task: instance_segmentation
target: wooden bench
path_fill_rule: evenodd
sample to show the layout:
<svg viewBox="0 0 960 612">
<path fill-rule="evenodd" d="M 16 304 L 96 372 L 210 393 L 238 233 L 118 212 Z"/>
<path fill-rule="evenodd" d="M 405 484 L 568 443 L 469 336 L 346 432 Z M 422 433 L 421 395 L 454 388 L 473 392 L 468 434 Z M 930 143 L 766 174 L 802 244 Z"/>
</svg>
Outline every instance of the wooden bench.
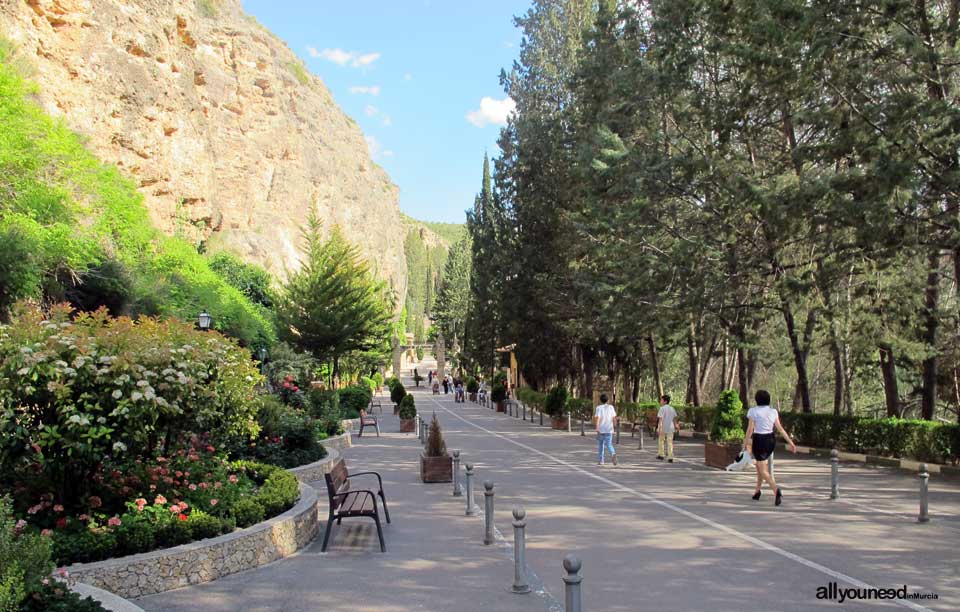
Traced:
<svg viewBox="0 0 960 612">
<path fill-rule="evenodd" d="M 375 409 L 379 409 L 381 416 L 383 413 L 382 403 L 380 398 L 376 396 L 372 396 L 368 409 L 372 415 Z"/>
<path fill-rule="evenodd" d="M 386 552 L 379 511 L 376 498 L 379 494 L 387 523 L 390 523 L 390 517 L 386 502 L 382 484 L 382 477 L 376 472 L 362 472 L 349 474 L 344 460 L 340 459 L 334 465 L 330 472 L 324 475 L 327 488 L 329 503 L 329 513 L 322 545 L 322 552 L 326 552 L 334 520 L 340 525 L 343 518 L 362 517 L 374 518 L 380 543 L 381 552 Z M 360 489 L 350 489 L 350 477 L 369 475 L 377 476 L 378 488 L 376 495 L 372 490 Z"/>
<path fill-rule="evenodd" d="M 363 410 L 360 411 L 360 429 L 357 437 L 362 437 L 362 434 L 365 427 L 374 427 L 379 438 L 380 436 L 378 421 L 377 417 L 367 413 Z"/>
</svg>

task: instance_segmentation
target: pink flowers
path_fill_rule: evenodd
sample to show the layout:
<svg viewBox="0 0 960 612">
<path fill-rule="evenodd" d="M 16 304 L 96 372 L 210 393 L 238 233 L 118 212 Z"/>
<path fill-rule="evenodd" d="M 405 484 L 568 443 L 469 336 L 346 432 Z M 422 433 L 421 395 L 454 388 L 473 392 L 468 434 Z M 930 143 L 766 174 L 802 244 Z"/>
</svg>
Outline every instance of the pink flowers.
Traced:
<svg viewBox="0 0 960 612">
<path fill-rule="evenodd" d="M 117 516 L 112 516 L 114 517 L 109 518 L 107 522 L 108 526 L 111 527 L 117 527 L 121 525 L 122 523 L 121 519 Z"/>
<path fill-rule="evenodd" d="M 89 521 L 90 517 L 86 514 L 81 514 L 78 516 L 78 520 L 82 522 L 86 522 Z"/>
<path fill-rule="evenodd" d="M 194 484 L 190 484 L 188 487 L 190 491 L 196 491 L 197 489 L 197 485 Z"/>
<path fill-rule="evenodd" d="M 187 515 L 181 513 L 180 515 L 179 513 L 178 519 L 181 521 L 187 521 L 188 519 Z"/>
<path fill-rule="evenodd" d="M 96 496 L 91 496 L 89 499 L 89 503 L 91 508 L 97 508 L 101 506 L 102 506 L 102 501 L 100 497 Z"/>
<path fill-rule="evenodd" d="M 41 532 L 41 536 L 46 537 L 50 537 L 53 535 L 53 531 L 50 529 L 43 529 Z"/>
<path fill-rule="evenodd" d="M 19 534 L 26 528 L 27 524 L 26 520 L 20 519 L 15 523 L 14 530 L 15 534 Z"/>
<path fill-rule="evenodd" d="M 41 504 L 36 504 L 38 505 L 31 506 L 27 511 L 28 514 L 33 515 L 43 509 L 43 505 Z"/>
<path fill-rule="evenodd" d="M 216 506 L 218 502 L 219 501 L 215 498 L 214 498 L 210 500 L 211 507 L 212 506 Z"/>
<path fill-rule="evenodd" d="M 211 445 L 207 445 L 206 448 L 207 451 L 211 453 L 214 453 L 215 451 L 215 447 Z"/>
<path fill-rule="evenodd" d="M 137 498 L 134 503 L 136 504 L 137 508 L 138 511 L 142 511 L 146 505 L 147 503 L 146 499 L 142 498 Z"/>
<path fill-rule="evenodd" d="M 219 481 L 218 481 L 214 483 L 214 488 L 217 489 L 221 488 L 222 487 L 222 483 Z"/>
<path fill-rule="evenodd" d="M 58 575 L 62 578 L 67 578 L 69 577 L 69 573 L 67 569 L 62 567 L 57 569 L 57 571 Z"/>
<path fill-rule="evenodd" d="M 58 513 L 64 512 L 64 508 L 61 504 L 57 504 L 53 506 L 53 510 Z"/>
<path fill-rule="evenodd" d="M 181 509 L 179 504 L 174 504 L 169 507 L 170 512 L 173 514 L 177 514 L 181 513 Z"/>
<path fill-rule="evenodd" d="M 228 478 L 229 482 L 233 484 L 235 484 L 238 482 L 238 478 L 235 474 L 231 474 Z"/>
<path fill-rule="evenodd" d="M 161 505 L 165 505 L 167 501 L 165 497 L 162 495 L 158 494 L 155 499 L 154 504 Z"/>
</svg>

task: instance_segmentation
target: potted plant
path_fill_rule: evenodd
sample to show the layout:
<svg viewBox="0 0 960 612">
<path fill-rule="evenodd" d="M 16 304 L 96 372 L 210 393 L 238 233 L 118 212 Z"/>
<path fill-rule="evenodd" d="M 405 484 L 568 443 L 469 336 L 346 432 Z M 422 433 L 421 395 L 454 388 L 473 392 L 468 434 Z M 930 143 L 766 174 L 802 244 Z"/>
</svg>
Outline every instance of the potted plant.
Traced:
<svg viewBox="0 0 960 612">
<path fill-rule="evenodd" d="M 421 480 L 425 483 L 443 483 L 452 481 L 452 458 L 447 451 L 440 424 L 434 412 L 429 428 L 426 448 L 421 455 L 420 468 Z"/>
<path fill-rule="evenodd" d="M 479 385 L 476 379 L 472 377 L 469 377 L 466 382 L 466 390 L 469 395 L 470 401 L 475 402 L 477 401 L 477 394 L 479 390 Z"/>
<path fill-rule="evenodd" d="M 390 396 L 391 400 L 394 404 L 394 414 L 399 414 L 399 410 L 402 400 L 408 395 L 405 389 L 401 383 L 398 381 L 391 386 Z"/>
<path fill-rule="evenodd" d="M 424 379 L 419 373 L 415 371 L 414 375 L 413 379 L 414 377 L 415 386 L 419 387 L 420 382 Z"/>
<path fill-rule="evenodd" d="M 417 412 L 414 399 L 412 395 L 407 394 L 400 400 L 397 414 L 400 420 L 400 433 L 409 433 L 415 431 Z"/>
<path fill-rule="evenodd" d="M 567 413 L 568 394 L 566 388 L 558 385 L 552 388 L 547 395 L 544 405 L 544 412 L 551 417 L 551 424 L 553 429 L 567 429 Z"/>
<path fill-rule="evenodd" d="M 505 412 L 506 408 L 505 401 L 507 396 L 506 387 L 500 382 L 494 384 L 491 394 L 491 400 L 496 406 L 496 412 Z"/>
<path fill-rule="evenodd" d="M 735 390 L 726 390 L 721 393 L 717 404 L 710 437 L 705 443 L 705 462 L 708 466 L 722 469 L 734 462 L 741 449 L 745 433 L 743 427 L 743 406 L 738 394 Z"/>
</svg>

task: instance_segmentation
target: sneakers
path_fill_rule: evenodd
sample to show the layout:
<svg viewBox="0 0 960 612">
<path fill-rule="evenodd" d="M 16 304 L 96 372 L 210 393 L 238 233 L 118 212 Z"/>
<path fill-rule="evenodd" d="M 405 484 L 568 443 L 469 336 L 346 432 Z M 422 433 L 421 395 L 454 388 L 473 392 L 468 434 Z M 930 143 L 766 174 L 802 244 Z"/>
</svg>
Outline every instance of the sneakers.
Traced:
<svg viewBox="0 0 960 612">
<path fill-rule="evenodd" d="M 671 457 L 667 459 L 668 463 L 672 463 L 674 462 L 674 458 Z"/>
<path fill-rule="evenodd" d="M 613 465 L 618 465 L 618 463 L 617 454 L 613 454 L 612 459 Z"/>
<path fill-rule="evenodd" d="M 664 460 L 664 456 L 660 455 L 657 455 L 656 459 L 662 461 Z"/>
<path fill-rule="evenodd" d="M 599 466 L 603 466 L 605 464 L 604 461 L 598 461 L 597 465 Z"/>
</svg>

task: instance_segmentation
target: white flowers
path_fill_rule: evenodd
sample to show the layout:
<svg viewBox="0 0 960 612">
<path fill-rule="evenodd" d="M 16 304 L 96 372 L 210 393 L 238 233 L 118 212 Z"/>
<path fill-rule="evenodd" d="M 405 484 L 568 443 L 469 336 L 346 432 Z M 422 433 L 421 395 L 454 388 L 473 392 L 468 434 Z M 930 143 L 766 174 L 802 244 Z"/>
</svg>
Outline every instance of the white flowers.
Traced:
<svg viewBox="0 0 960 612">
<path fill-rule="evenodd" d="M 122 391 L 118 389 L 113 391 L 112 395 L 113 399 L 115 399 L 119 400 L 123 395 Z"/>
<path fill-rule="evenodd" d="M 134 391 L 131 395 L 131 400 L 135 402 L 139 401 L 143 398 L 143 394 L 138 391 Z"/>
<path fill-rule="evenodd" d="M 115 442 L 112 447 L 114 452 L 116 453 L 125 452 L 127 451 L 127 447 L 124 443 L 120 442 Z"/>
<path fill-rule="evenodd" d="M 17 375 L 20 376 L 24 376 L 28 374 L 30 370 L 31 369 L 27 367 L 23 367 L 17 371 Z"/>
<path fill-rule="evenodd" d="M 82 426 L 87 426 L 90 424 L 90 420 L 87 416 L 74 414 L 68 419 L 68 423 L 76 424 Z"/>
</svg>

